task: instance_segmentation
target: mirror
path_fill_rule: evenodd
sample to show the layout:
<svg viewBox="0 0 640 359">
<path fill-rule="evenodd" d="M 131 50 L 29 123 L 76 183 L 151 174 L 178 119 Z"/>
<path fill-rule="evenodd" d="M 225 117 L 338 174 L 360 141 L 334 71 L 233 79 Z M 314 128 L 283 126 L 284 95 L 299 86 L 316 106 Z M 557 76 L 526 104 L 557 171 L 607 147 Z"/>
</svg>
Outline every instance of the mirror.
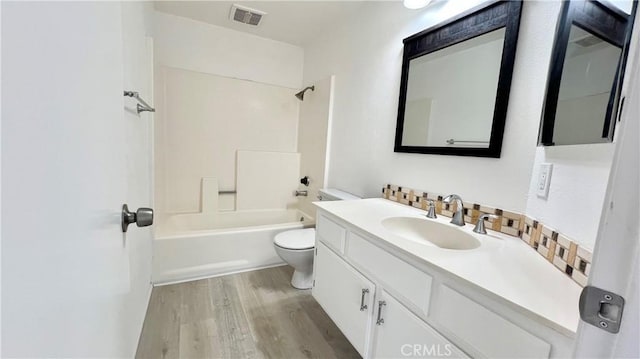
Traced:
<svg viewBox="0 0 640 359">
<path fill-rule="evenodd" d="M 448 146 L 489 148 L 489 143 L 504 40 L 505 29 L 502 28 L 429 54 L 412 59 L 409 63 L 409 75 L 405 107 L 402 144 L 408 146 Z M 479 64 L 483 71 L 476 69 Z"/>
<path fill-rule="evenodd" d="M 395 145 L 395 152 L 401 152 L 492 157 L 500 157 L 501 148 L 521 9 L 521 2 L 517 1 L 493 3 L 480 9 L 475 9 L 454 19 L 414 35 L 404 40 L 404 54 Z"/>
<path fill-rule="evenodd" d="M 573 1 L 564 3 L 554 47 L 541 126 L 539 143 L 543 145 L 567 145 L 609 142 L 613 140 L 614 121 L 618 108 L 618 98 L 626 57 L 625 51 L 630 35 L 629 16 L 613 7 L 609 8 L 604 3 L 593 1 Z"/>
</svg>

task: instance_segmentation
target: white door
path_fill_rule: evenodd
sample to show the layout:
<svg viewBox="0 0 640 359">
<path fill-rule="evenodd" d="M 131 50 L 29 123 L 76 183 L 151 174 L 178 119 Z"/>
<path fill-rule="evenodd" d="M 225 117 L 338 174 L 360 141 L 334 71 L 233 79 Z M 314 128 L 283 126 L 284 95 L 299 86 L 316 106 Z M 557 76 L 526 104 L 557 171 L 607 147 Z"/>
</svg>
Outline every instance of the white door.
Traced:
<svg viewBox="0 0 640 359">
<path fill-rule="evenodd" d="M 144 31 L 136 23 L 143 23 L 144 5 L 113 2 L 2 2 L 2 345 L 2 357 L 130 357 L 134 355 L 150 292 L 150 228 L 131 228 L 126 236 L 120 231 L 120 207 L 128 202 L 131 207 L 150 206 L 151 153 L 149 149 L 150 116 L 139 116 L 126 112 L 136 104 L 122 96 L 126 85 L 143 93 L 151 88 L 149 72 L 138 77 L 131 77 L 145 61 L 146 49 L 137 47 L 140 37 L 144 42 Z"/>
<path fill-rule="evenodd" d="M 640 61 L 640 19 L 636 17 L 627 70 L 625 77 L 626 99 L 617 130 L 616 148 L 596 244 L 588 285 L 596 287 L 621 295 L 626 299 L 619 333 L 613 334 L 581 321 L 578 330 L 575 352 L 576 358 L 640 358 L 640 352 L 640 281 L 640 200 L 639 189 L 640 177 L 639 173 L 640 161 L 640 128 L 639 124 L 640 112 Z"/>
<path fill-rule="evenodd" d="M 312 291 L 313 296 L 360 354 L 365 358 L 368 344 L 369 330 L 371 326 L 373 297 L 375 292 L 375 285 L 368 280 L 322 243 L 317 240 L 316 244 L 317 252 L 314 265 L 314 287 Z"/>
<path fill-rule="evenodd" d="M 437 357 L 458 358 L 468 358 L 465 354 L 423 321 L 412 313 L 399 302 L 383 290 L 381 296 L 376 299 L 376 333 L 374 339 L 373 358 L 400 358 L 404 357 L 419 358 L 433 358 Z"/>
</svg>

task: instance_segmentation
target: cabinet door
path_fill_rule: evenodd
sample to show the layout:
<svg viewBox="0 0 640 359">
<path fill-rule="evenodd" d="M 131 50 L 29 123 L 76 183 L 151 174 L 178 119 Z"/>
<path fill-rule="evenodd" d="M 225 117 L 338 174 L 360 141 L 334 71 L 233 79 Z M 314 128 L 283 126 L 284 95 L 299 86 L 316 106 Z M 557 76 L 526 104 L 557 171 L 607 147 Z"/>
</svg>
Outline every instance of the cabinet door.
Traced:
<svg viewBox="0 0 640 359">
<path fill-rule="evenodd" d="M 465 342 L 478 352 L 471 355 L 492 358 L 548 358 L 551 351 L 551 345 L 543 340 L 468 297 L 443 284 L 440 288 L 438 302 L 432 318 L 449 331 L 455 334 L 458 339 Z"/>
<path fill-rule="evenodd" d="M 373 357 L 378 358 L 428 358 L 432 357 L 467 358 L 465 354 L 418 317 L 383 290 L 382 295 L 377 299 L 375 312 L 377 316 L 376 327 L 375 345 Z"/>
<path fill-rule="evenodd" d="M 314 276 L 315 284 L 312 292 L 313 296 L 348 339 L 354 347 L 365 358 L 368 344 L 369 332 L 371 326 L 373 298 L 375 291 L 375 285 L 368 280 L 321 242 L 316 242 L 317 249 Z"/>
</svg>

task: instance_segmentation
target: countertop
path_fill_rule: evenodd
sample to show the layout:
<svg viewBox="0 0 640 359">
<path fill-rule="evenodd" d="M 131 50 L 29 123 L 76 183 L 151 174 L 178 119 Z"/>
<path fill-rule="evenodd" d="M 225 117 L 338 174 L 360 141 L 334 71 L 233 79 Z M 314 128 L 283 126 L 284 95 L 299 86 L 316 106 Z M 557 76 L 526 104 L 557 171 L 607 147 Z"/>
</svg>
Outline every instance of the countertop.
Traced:
<svg viewBox="0 0 640 359">
<path fill-rule="evenodd" d="M 398 250 L 451 274 L 498 298 L 509 302 L 510 306 L 526 316 L 571 337 L 575 337 L 579 321 L 578 300 L 582 288 L 520 239 L 489 230 L 487 236 L 472 233 L 473 225 L 468 223 L 463 229 L 476 237 L 482 243 L 479 248 L 468 250 L 452 250 L 426 245 L 417 241 L 398 236 L 383 227 L 381 223 L 383 219 L 391 217 L 413 217 L 426 219 L 426 211 L 380 198 L 356 200 L 313 202 L 317 207 L 349 223 L 372 236 L 391 245 Z M 434 220 L 449 225 L 450 218 L 440 216 Z"/>
</svg>

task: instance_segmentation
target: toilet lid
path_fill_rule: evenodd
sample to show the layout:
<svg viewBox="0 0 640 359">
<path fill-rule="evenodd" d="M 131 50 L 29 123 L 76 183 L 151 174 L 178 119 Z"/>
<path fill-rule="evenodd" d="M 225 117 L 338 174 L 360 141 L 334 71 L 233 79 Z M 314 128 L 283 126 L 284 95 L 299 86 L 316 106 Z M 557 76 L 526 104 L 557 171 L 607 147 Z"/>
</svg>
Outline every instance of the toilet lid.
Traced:
<svg viewBox="0 0 640 359">
<path fill-rule="evenodd" d="M 274 242 L 277 246 L 288 249 L 295 249 L 300 250 L 313 248 L 315 245 L 315 228 L 309 228 L 305 229 L 291 230 L 277 234 L 274 239 Z"/>
</svg>

